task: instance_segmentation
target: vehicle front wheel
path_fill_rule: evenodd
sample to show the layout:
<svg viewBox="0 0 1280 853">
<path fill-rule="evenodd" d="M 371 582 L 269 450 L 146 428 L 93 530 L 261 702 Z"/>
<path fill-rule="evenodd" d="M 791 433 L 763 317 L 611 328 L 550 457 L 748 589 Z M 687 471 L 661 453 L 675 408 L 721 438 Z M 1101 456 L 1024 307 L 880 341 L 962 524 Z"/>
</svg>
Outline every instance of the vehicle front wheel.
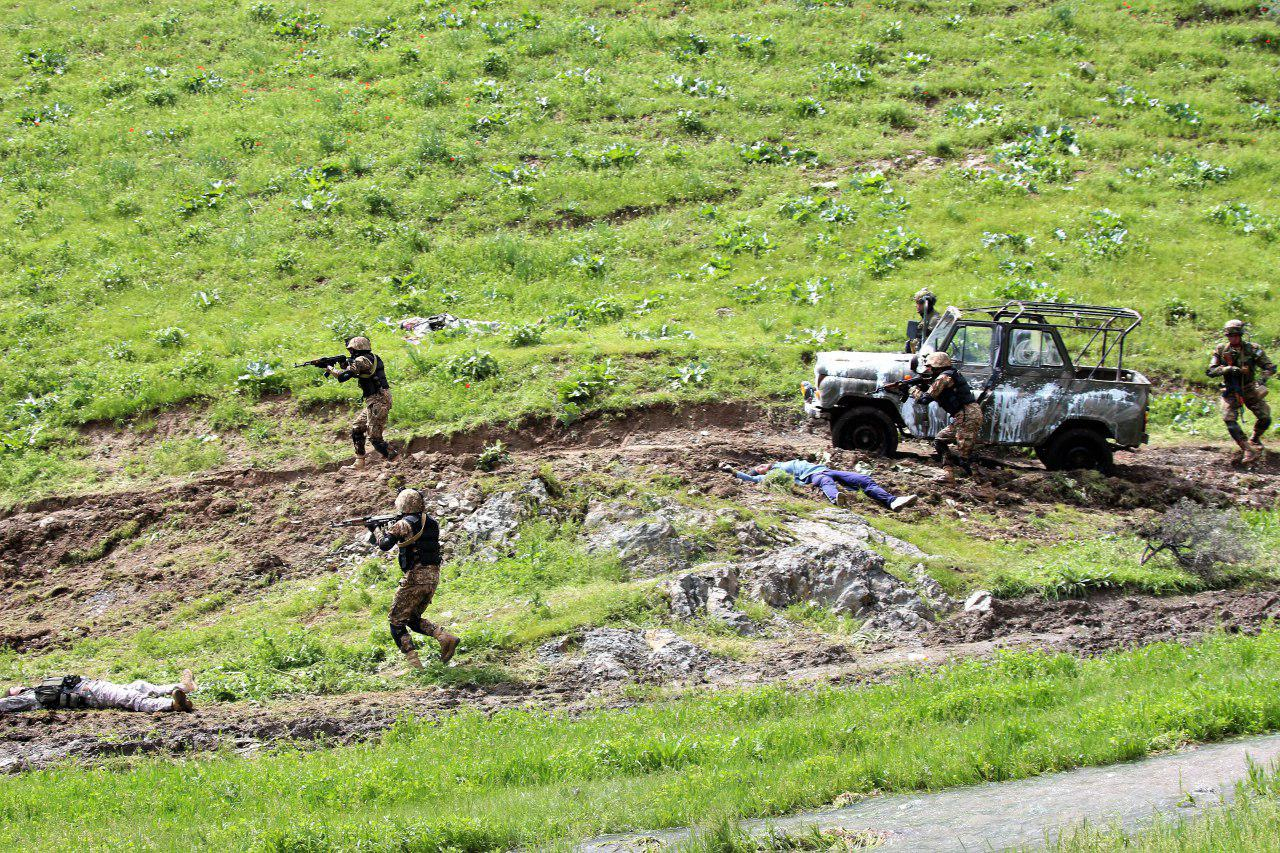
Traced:
<svg viewBox="0 0 1280 853">
<path fill-rule="evenodd" d="M 891 456 L 896 452 L 898 441 L 898 431 L 889 417 L 884 412 L 872 407 L 864 406 L 852 409 L 839 418 L 832 426 L 832 441 L 835 446 L 842 449 L 858 451 L 876 455 Z"/>
<path fill-rule="evenodd" d="M 1105 438 L 1096 431 L 1086 428 L 1069 428 L 1058 433 L 1044 445 L 1036 448 L 1037 455 L 1047 469 L 1054 470 L 1094 469 L 1108 474 L 1113 468 L 1113 453 Z"/>
</svg>

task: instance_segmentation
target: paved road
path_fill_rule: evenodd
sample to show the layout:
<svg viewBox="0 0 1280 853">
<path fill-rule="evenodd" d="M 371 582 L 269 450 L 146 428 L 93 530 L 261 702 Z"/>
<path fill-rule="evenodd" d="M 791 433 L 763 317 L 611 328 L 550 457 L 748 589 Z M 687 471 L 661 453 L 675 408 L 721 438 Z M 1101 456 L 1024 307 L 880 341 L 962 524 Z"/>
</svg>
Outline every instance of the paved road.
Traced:
<svg viewBox="0 0 1280 853">
<path fill-rule="evenodd" d="M 1264 765 L 1280 760 L 1280 734 L 1189 749 L 1178 753 L 1125 764 L 1076 770 L 1005 783 L 993 783 L 932 793 L 875 797 L 848 807 L 743 823 L 745 829 L 759 834 L 771 829 L 790 833 L 816 827 L 887 832 L 885 843 L 876 850 L 917 851 L 979 851 L 1042 846 L 1061 830 L 1083 822 L 1138 826 L 1158 812 L 1191 815 L 1232 795 L 1235 781 L 1244 777 L 1249 759 Z M 637 835 L 600 837 L 578 846 L 579 853 L 629 853 L 654 846 L 680 844 L 689 838 L 689 829 L 673 829 Z"/>
</svg>

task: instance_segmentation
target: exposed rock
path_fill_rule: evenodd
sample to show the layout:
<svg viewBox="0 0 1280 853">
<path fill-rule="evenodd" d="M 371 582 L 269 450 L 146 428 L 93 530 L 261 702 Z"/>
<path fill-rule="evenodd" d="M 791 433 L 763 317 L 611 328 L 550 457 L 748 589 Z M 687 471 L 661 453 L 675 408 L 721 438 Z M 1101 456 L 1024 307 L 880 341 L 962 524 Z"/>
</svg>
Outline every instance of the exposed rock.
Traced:
<svg viewBox="0 0 1280 853">
<path fill-rule="evenodd" d="M 919 633 L 929 629 L 930 623 L 916 611 L 907 607 L 899 607 L 875 615 L 862 624 L 859 630 L 864 633 L 869 632 L 894 633 Z"/>
<path fill-rule="evenodd" d="M 749 588 L 753 596 L 774 607 L 785 607 L 793 603 L 810 602 L 827 607 L 834 612 L 858 618 L 869 618 L 890 610 L 907 609 L 926 619 L 932 615 L 927 604 L 903 582 L 884 570 L 884 559 L 873 551 L 856 544 L 821 543 L 796 545 L 773 553 L 745 567 L 742 574 L 750 579 Z"/>
<path fill-rule="evenodd" d="M 969 613 L 985 613 L 991 611 L 993 607 L 993 598 L 991 592 L 984 590 L 976 590 L 965 601 L 963 607 L 964 612 Z"/>
<path fill-rule="evenodd" d="M 518 491 L 502 492 L 491 496 L 473 512 L 461 521 L 459 527 L 462 537 L 472 548 L 477 557 L 491 560 L 496 559 L 517 537 L 517 528 L 536 512 L 545 512 L 548 506 L 549 496 L 541 479 L 535 479 Z M 466 507 L 465 502 L 454 506 Z"/>
<path fill-rule="evenodd" d="M 912 569 L 912 586 L 915 591 L 925 602 L 935 614 L 950 613 L 958 608 L 959 603 L 946 592 L 938 581 L 929 575 L 923 564 L 916 564 Z"/>
<path fill-rule="evenodd" d="M 541 661 L 563 669 L 575 670 L 585 680 L 606 681 L 633 679 L 701 679 L 714 674 L 716 659 L 709 653 L 666 628 L 645 632 L 608 628 L 597 628 L 586 632 L 582 637 L 580 648 L 576 654 L 571 651 L 573 643 L 571 638 L 559 638 L 539 647 L 538 656 Z"/>
<path fill-rule="evenodd" d="M 588 551 L 615 554 L 626 568 L 641 576 L 652 576 L 686 568 L 697 549 L 694 545 L 681 537 L 674 524 L 675 520 L 700 521 L 685 513 L 678 504 L 663 501 L 652 514 L 635 506 L 598 504 L 591 506 L 583 523 Z"/>
<path fill-rule="evenodd" d="M 828 510 L 817 514 L 816 519 L 797 519 L 787 525 L 799 542 L 836 543 L 859 543 L 872 542 L 884 545 L 897 553 L 916 558 L 926 558 L 927 554 L 914 545 L 877 529 L 864 518 L 855 514 Z"/>
<path fill-rule="evenodd" d="M 695 572 L 679 576 L 666 584 L 666 590 L 670 598 L 671 614 L 679 619 L 690 619 L 705 615 L 720 620 L 739 633 L 752 633 L 756 627 L 750 618 L 733 606 L 739 590 L 737 571 L 728 565 L 708 565 Z"/>
</svg>

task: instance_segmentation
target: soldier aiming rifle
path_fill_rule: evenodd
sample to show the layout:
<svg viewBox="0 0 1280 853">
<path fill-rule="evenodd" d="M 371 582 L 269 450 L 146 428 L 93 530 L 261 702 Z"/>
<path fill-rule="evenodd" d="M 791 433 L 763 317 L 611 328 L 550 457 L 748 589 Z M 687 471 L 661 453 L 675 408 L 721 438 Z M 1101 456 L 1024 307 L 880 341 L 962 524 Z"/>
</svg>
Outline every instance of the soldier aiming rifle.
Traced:
<svg viewBox="0 0 1280 853">
<path fill-rule="evenodd" d="M 424 669 L 410 631 L 437 639 L 440 644 L 442 663 L 447 663 L 457 650 L 460 639 L 421 617 L 439 586 L 441 559 L 438 522 L 425 512 L 425 500 L 417 489 L 404 489 L 397 496 L 395 503 L 396 514 L 374 515 L 336 522 L 334 526 L 354 526 L 360 523 L 369 530 L 369 542 L 384 551 L 398 546 L 398 563 L 404 574 L 396 591 L 389 613 L 390 634 L 411 668 Z"/>
<path fill-rule="evenodd" d="M 355 467 L 361 468 L 366 465 L 366 438 L 387 461 L 395 460 L 397 454 L 384 440 L 383 434 L 392 404 L 392 398 L 382 359 L 372 352 L 370 340 L 362 335 L 347 340 L 348 356 L 329 356 L 301 363 L 294 366 L 316 366 L 341 382 L 355 378 L 362 392 L 363 408 L 353 423 L 350 434 L 356 454 Z"/>
</svg>

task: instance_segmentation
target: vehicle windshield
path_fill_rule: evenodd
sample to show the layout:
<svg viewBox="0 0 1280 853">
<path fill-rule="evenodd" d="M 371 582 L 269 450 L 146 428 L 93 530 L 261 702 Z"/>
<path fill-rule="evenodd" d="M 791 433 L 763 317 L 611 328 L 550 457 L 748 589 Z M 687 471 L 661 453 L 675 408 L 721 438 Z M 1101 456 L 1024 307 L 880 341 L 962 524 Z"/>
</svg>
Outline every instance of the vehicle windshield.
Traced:
<svg viewBox="0 0 1280 853">
<path fill-rule="evenodd" d="M 934 330 L 922 344 L 919 350 L 919 354 L 921 358 L 929 353 L 937 350 L 940 343 L 948 338 L 960 315 L 959 310 L 953 306 L 946 309 Z"/>
</svg>

